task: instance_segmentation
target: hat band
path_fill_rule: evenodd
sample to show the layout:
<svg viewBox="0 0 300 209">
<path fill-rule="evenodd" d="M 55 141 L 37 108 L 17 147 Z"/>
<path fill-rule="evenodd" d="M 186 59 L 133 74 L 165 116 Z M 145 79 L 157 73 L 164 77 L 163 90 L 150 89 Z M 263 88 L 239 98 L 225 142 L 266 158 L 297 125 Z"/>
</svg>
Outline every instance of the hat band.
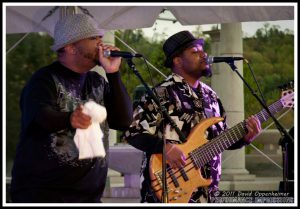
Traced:
<svg viewBox="0 0 300 209">
<path fill-rule="evenodd" d="M 172 53 L 169 54 L 168 57 L 171 57 L 175 55 L 179 52 L 188 47 L 189 47 L 190 43 L 191 44 L 196 40 L 198 39 L 193 39 L 195 40 L 189 40 L 185 42 L 182 44 L 181 45 L 181 46 L 173 50 Z"/>
</svg>

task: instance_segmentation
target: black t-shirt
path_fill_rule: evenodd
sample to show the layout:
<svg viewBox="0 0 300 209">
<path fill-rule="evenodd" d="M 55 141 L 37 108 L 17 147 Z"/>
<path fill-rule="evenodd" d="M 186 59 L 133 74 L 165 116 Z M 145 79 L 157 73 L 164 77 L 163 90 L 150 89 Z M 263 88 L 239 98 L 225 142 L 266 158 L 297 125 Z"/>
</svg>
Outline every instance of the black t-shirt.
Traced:
<svg viewBox="0 0 300 209">
<path fill-rule="evenodd" d="M 73 140 L 76 130 L 71 127 L 70 120 L 70 116 L 72 112 L 79 104 L 83 104 L 87 101 L 92 99 L 97 103 L 105 106 L 108 114 L 107 120 L 100 125 L 104 135 L 103 140 L 106 151 L 108 148 L 108 135 L 109 127 L 115 129 L 124 129 L 130 125 L 132 118 L 132 105 L 129 97 L 121 81 L 119 73 L 107 74 L 108 82 L 96 72 L 89 71 L 83 74 L 76 73 L 65 67 L 58 62 L 55 62 L 50 65 L 39 70 L 34 74 L 23 90 L 21 97 L 20 105 L 22 114 L 22 123 L 21 132 L 12 174 L 12 192 L 25 191 L 31 189 L 75 191 L 88 195 L 94 193 L 101 193 L 105 185 L 107 169 L 107 158 L 98 158 L 78 160 L 78 150 Z M 77 202 L 76 198 L 74 195 L 74 202 Z"/>
</svg>

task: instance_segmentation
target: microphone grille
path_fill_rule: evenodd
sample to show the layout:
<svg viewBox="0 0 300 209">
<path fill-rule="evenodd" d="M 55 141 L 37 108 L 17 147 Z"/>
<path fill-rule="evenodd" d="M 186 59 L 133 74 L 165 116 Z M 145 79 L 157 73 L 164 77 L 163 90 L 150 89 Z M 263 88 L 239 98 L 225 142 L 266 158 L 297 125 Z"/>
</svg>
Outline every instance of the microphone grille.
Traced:
<svg viewBox="0 0 300 209">
<path fill-rule="evenodd" d="M 103 53 L 105 57 L 109 57 L 111 53 L 109 52 L 111 51 L 105 50 Z"/>
<path fill-rule="evenodd" d="M 209 64 L 212 64 L 214 60 L 214 57 L 207 57 L 206 61 L 208 65 Z"/>
</svg>

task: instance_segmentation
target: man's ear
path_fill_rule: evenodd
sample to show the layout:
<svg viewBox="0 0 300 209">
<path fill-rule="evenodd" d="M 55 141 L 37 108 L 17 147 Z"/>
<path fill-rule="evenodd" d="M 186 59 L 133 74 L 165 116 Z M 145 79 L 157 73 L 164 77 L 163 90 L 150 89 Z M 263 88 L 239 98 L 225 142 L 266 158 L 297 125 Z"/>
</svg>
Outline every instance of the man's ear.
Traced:
<svg viewBox="0 0 300 209">
<path fill-rule="evenodd" d="M 176 57 L 174 57 L 173 60 L 173 66 L 181 66 L 182 62 L 182 58 L 178 56 Z"/>
<path fill-rule="evenodd" d="M 74 45 L 70 44 L 66 46 L 65 45 L 65 49 L 68 54 L 76 54 L 77 51 Z"/>
</svg>

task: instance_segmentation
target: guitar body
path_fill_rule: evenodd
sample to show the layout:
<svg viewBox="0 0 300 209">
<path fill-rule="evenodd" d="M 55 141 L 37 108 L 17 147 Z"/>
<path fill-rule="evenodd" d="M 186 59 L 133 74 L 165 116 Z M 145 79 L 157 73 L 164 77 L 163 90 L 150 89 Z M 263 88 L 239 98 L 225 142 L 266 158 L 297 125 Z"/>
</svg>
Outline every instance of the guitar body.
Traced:
<svg viewBox="0 0 300 209">
<path fill-rule="evenodd" d="M 182 151 L 185 155 L 187 157 L 186 164 L 182 169 L 171 169 L 168 165 L 166 174 L 167 180 L 167 187 L 168 203 L 188 203 L 193 192 L 199 187 L 205 187 L 211 184 L 212 180 L 203 178 L 200 171 L 201 167 L 215 156 L 221 153 L 233 144 L 246 135 L 247 129 L 244 121 L 227 130 L 218 136 L 208 142 L 206 135 L 207 128 L 223 120 L 223 118 L 213 117 L 212 118 L 204 119 L 192 129 L 185 143 L 183 144 L 178 144 L 174 145 Z M 157 197 L 160 201 L 162 198 L 162 154 L 153 154 L 150 159 L 149 169 L 151 181 L 151 186 Z M 292 86 L 294 82 L 290 82 L 285 91 L 283 91 L 281 99 L 275 102 L 271 105 L 268 108 L 273 115 L 286 107 L 293 108 L 294 104 L 294 91 L 288 86 Z M 261 123 L 267 120 L 271 116 L 265 111 L 263 110 L 254 115 Z"/>
<path fill-rule="evenodd" d="M 183 169 L 187 176 L 188 180 L 183 178 L 179 169 L 172 169 L 175 177 L 177 179 L 178 185 L 174 184 L 170 175 L 167 171 L 167 177 L 168 199 L 169 203 L 188 203 L 191 196 L 195 189 L 199 187 L 203 187 L 211 185 L 212 180 L 203 178 L 201 174 L 200 168 L 197 168 L 191 158 L 188 158 L 190 152 L 197 148 L 202 146 L 208 142 L 206 138 L 206 131 L 208 127 L 219 122 L 223 120 L 223 118 L 211 117 L 213 118 L 205 119 L 203 120 L 192 129 L 187 139 L 187 141 L 183 144 L 178 144 L 174 145 L 182 150 L 187 158 L 186 165 Z M 161 200 L 162 194 L 162 181 L 161 177 L 162 169 L 162 154 L 153 154 L 151 157 L 149 166 L 150 170 L 151 186 L 159 200 Z"/>
</svg>

